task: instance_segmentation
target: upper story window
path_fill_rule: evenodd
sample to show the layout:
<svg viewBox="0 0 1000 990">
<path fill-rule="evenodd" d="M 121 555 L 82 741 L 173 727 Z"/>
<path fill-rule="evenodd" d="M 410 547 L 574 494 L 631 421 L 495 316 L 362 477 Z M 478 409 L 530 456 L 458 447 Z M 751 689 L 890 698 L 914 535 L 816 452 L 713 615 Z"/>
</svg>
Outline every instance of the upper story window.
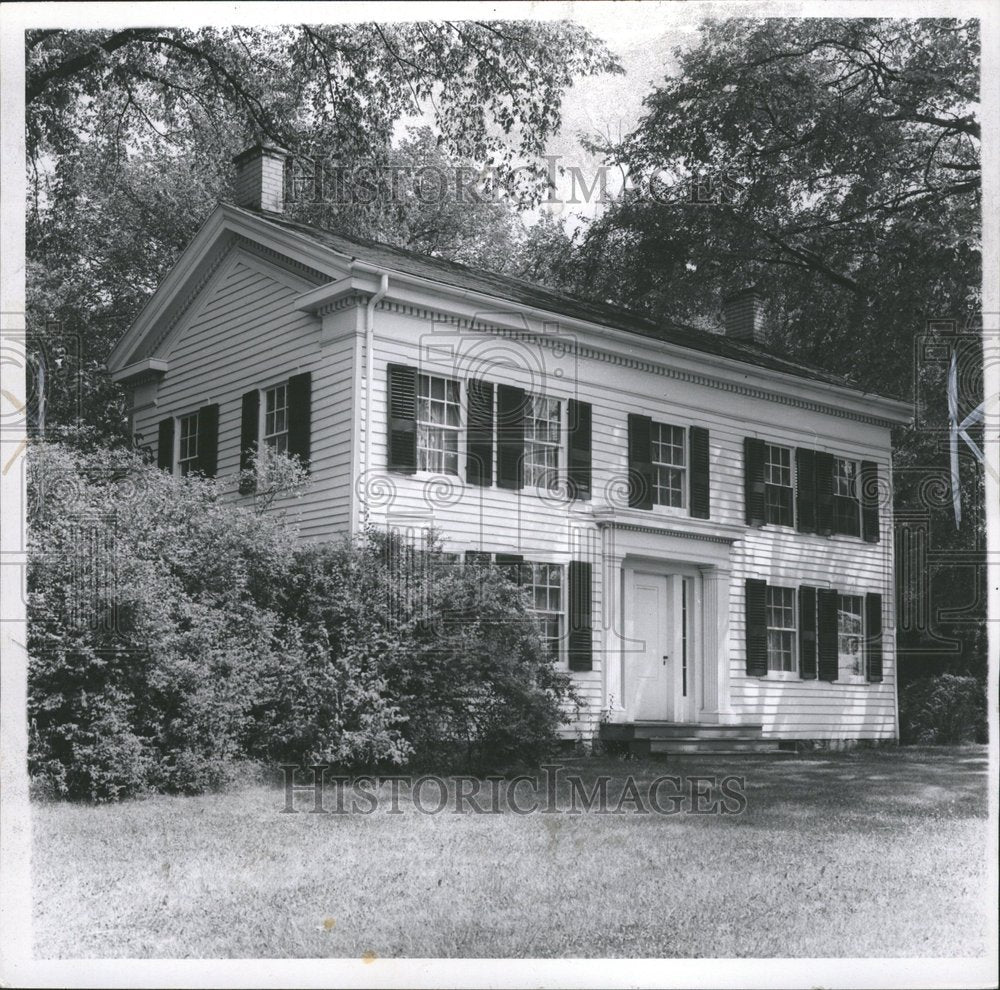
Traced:
<svg viewBox="0 0 1000 990">
<path fill-rule="evenodd" d="M 838 595 L 838 678 L 842 680 L 864 679 L 866 674 L 864 662 L 863 640 L 864 628 L 863 597 L 858 595 Z"/>
<path fill-rule="evenodd" d="M 765 503 L 766 520 L 769 524 L 794 526 L 794 495 L 792 469 L 792 452 L 790 448 L 771 444 L 765 446 Z"/>
<path fill-rule="evenodd" d="M 525 484 L 548 488 L 554 487 L 558 481 L 562 426 L 561 405 L 559 400 L 530 394 L 526 401 L 525 430 L 524 476 Z"/>
<path fill-rule="evenodd" d="M 288 439 L 288 415 L 287 384 L 281 384 L 265 391 L 264 416 L 264 441 L 277 452 L 281 453 L 287 451 Z"/>
<path fill-rule="evenodd" d="M 797 668 L 796 654 L 797 626 L 796 592 L 794 588 L 779 587 L 767 585 L 767 639 L 768 671 L 795 672 Z"/>
<path fill-rule="evenodd" d="M 558 564 L 525 562 L 522 571 L 523 586 L 528 589 L 531 603 L 531 609 L 541 623 L 544 638 L 548 645 L 553 658 L 558 658 L 563 633 L 564 621 L 563 568 Z"/>
<path fill-rule="evenodd" d="M 860 521 L 861 510 L 858 489 L 858 461 L 836 457 L 834 461 L 833 482 L 833 532 L 856 536 L 860 535 L 861 528 Z"/>
<path fill-rule="evenodd" d="M 651 449 L 653 472 L 653 504 L 681 508 L 685 506 L 686 481 L 685 428 L 658 423 L 651 423 Z"/>
<path fill-rule="evenodd" d="M 439 377 L 420 374 L 417 378 L 417 470 L 458 475 L 458 452 L 461 421 L 460 386 L 458 381 Z"/>
<path fill-rule="evenodd" d="M 197 468 L 198 462 L 198 446 L 199 416 L 197 412 L 180 418 L 179 445 L 179 452 L 178 461 L 180 473 L 184 477 Z"/>
</svg>

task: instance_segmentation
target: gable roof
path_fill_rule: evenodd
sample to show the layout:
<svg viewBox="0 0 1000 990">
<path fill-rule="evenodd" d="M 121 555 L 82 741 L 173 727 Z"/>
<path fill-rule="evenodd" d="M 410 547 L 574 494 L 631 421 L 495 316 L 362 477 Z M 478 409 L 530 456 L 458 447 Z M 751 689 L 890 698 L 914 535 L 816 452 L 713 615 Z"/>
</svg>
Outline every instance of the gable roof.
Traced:
<svg viewBox="0 0 1000 990">
<path fill-rule="evenodd" d="M 544 311 L 601 325 L 809 380 L 864 391 L 855 381 L 816 366 L 776 353 L 765 347 L 675 322 L 655 320 L 619 306 L 592 301 L 518 278 L 475 269 L 463 264 L 393 246 L 382 242 L 340 234 L 273 213 L 226 205 L 230 208 L 257 217 L 285 229 L 308 237 L 342 255 L 460 289 L 470 290 Z M 883 398 L 899 399 L 890 393 L 881 392 Z"/>
</svg>

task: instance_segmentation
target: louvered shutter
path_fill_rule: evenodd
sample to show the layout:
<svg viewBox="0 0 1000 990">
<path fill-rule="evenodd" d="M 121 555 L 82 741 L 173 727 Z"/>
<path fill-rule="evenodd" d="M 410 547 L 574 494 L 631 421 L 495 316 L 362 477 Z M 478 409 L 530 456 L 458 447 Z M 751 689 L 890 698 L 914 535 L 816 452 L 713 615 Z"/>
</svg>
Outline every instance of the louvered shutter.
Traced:
<svg viewBox="0 0 1000 990">
<path fill-rule="evenodd" d="M 569 669 L 575 671 L 590 671 L 593 666 L 592 589 L 592 566 L 590 562 L 574 560 L 570 562 L 568 575 Z"/>
<path fill-rule="evenodd" d="M 506 575 L 518 585 L 522 585 L 523 569 L 523 564 L 524 560 L 523 555 L 497 553 L 495 556 L 495 564 L 502 569 Z"/>
<path fill-rule="evenodd" d="M 592 490 L 592 404 L 571 398 L 568 403 L 569 434 L 568 443 L 568 486 L 570 498 L 580 500 L 590 499 Z"/>
<path fill-rule="evenodd" d="M 878 593 L 868 593 L 865 597 L 865 629 L 866 673 L 868 681 L 877 683 L 883 680 L 882 602 L 882 596 Z"/>
<path fill-rule="evenodd" d="M 816 482 L 816 451 L 806 448 L 796 448 L 796 519 L 798 531 L 805 533 L 815 533 L 817 529 Z"/>
<path fill-rule="evenodd" d="M 492 383 L 478 380 L 470 380 L 468 384 L 468 414 L 466 480 L 470 484 L 481 486 L 491 486 L 493 482 L 493 417 L 494 389 Z"/>
<path fill-rule="evenodd" d="M 651 510 L 653 503 L 653 486 L 652 447 L 651 439 L 652 423 L 650 417 L 637 414 L 628 414 L 628 480 L 629 490 L 628 503 L 630 507 Z"/>
<path fill-rule="evenodd" d="M 817 667 L 819 679 L 832 682 L 838 680 L 839 657 L 838 634 L 838 592 L 832 589 L 818 589 L 817 594 L 817 628 L 818 654 Z"/>
<path fill-rule="evenodd" d="M 260 393 L 258 389 L 254 389 L 243 394 L 241 402 L 240 472 L 249 471 L 253 462 L 253 458 L 259 439 L 259 423 Z M 248 494 L 255 490 L 255 480 L 251 477 L 241 477 L 239 490 L 241 494 Z"/>
<path fill-rule="evenodd" d="M 831 535 L 833 527 L 833 482 L 834 458 L 832 454 L 823 452 L 815 452 L 816 526 L 816 532 L 825 536 Z"/>
<path fill-rule="evenodd" d="M 862 536 L 865 541 L 873 543 L 879 542 L 879 491 L 878 468 L 876 463 L 869 461 L 862 461 L 860 467 L 860 476 L 859 480 L 862 520 Z"/>
<path fill-rule="evenodd" d="M 299 458 L 303 466 L 308 469 L 310 465 L 311 445 L 311 373 L 305 372 L 289 378 L 287 390 L 288 410 L 288 433 L 287 450 L 288 454 Z"/>
<path fill-rule="evenodd" d="M 708 519 L 710 514 L 709 432 L 705 427 L 692 426 L 689 430 L 690 509 L 690 516 L 697 518 Z"/>
<path fill-rule="evenodd" d="M 219 412 L 219 404 L 212 404 L 201 407 L 198 412 L 197 469 L 204 477 L 214 477 L 217 472 Z"/>
<path fill-rule="evenodd" d="M 746 525 L 761 526 L 766 523 L 766 497 L 765 474 L 766 446 L 764 440 L 746 437 L 744 441 L 744 464 L 745 510 Z"/>
<path fill-rule="evenodd" d="M 173 417 L 169 417 L 160 421 L 158 425 L 158 438 L 157 461 L 158 467 L 165 470 L 172 471 L 174 458 L 174 432 L 175 426 Z"/>
<path fill-rule="evenodd" d="M 749 676 L 766 676 L 768 671 L 767 626 L 767 612 L 766 607 L 767 585 L 763 580 L 748 578 L 745 583 L 745 621 L 746 671 Z"/>
<path fill-rule="evenodd" d="M 399 365 L 389 364 L 388 369 L 388 408 L 387 467 L 389 471 L 407 474 L 415 474 L 417 467 L 417 435 L 416 424 L 417 402 L 417 373 L 415 368 Z"/>
<path fill-rule="evenodd" d="M 497 481 L 498 487 L 515 490 L 523 488 L 523 476 L 525 392 L 521 388 L 499 384 L 497 388 Z"/>
<path fill-rule="evenodd" d="M 817 612 L 815 587 L 800 586 L 798 593 L 799 623 L 799 671 L 801 679 L 817 679 L 817 633 L 816 626 Z"/>
</svg>

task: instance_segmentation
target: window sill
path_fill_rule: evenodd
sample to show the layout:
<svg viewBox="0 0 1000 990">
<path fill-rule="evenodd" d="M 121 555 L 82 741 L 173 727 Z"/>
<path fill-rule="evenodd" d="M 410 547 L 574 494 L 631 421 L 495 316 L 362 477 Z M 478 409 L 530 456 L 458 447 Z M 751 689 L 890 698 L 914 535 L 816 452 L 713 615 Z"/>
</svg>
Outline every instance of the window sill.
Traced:
<svg viewBox="0 0 1000 990">
<path fill-rule="evenodd" d="M 770 670 L 764 679 L 779 681 L 801 681 L 798 671 L 782 671 Z"/>
</svg>

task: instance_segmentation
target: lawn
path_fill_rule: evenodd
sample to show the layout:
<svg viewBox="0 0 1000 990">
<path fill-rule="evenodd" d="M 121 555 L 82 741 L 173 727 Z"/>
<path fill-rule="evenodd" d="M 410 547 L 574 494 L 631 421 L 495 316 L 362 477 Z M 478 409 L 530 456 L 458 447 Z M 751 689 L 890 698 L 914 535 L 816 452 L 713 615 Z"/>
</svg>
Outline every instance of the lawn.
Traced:
<svg viewBox="0 0 1000 990">
<path fill-rule="evenodd" d="M 987 760 L 984 746 L 955 749 L 877 750 L 789 757 L 676 758 L 669 761 L 573 760 L 566 767 L 585 776 L 633 773 L 642 786 L 660 774 L 733 774 L 746 778 L 747 810 L 739 815 L 649 814 L 418 814 L 403 792 L 400 814 L 308 815 L 308 797 L 296 803 L 304 813 L 283 815 L 284 793 L 261 785 L 199 797 L 156 797 L 109 807 L 37 802 L 33 808 L 34 939 L 38 957 L 224 957 L 643 956 L 647 957 L 980 956 L 986 942 Z"/>
</svg>

